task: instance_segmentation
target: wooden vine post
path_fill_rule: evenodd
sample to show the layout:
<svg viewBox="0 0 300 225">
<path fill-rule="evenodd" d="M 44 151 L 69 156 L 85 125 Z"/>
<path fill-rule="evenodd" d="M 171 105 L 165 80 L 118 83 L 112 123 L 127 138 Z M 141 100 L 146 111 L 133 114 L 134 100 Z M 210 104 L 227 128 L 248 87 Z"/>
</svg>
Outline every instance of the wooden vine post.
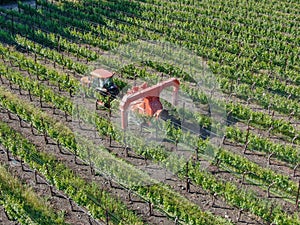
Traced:
<svg viewBox="0 0 300 225">
<path fill-rule="evenodd" d="M 244 154 L 246 154 L 247 148 L 250 142 L 251 141 L 247 141 L 244 146 L 243 153 Z"/>
<path fill-rule="evenodd" d="M 109 135 L 109 147 L 112 147 L 112 133 L 111 135 L 112 130 Z M 112 129 L 111 127 L 110 129 Z"/>
<path fill-rule="evenodd" d="M 182 125 L 185 121 L 185 102 L 183 102 L 183 108 L 182 121 Z"/>
<path fill-rule="evenodd" d="M 267 191 L 267 197 L 270 198 L 271 197 L 270 192 L 271 187 L 275 185 L 276 183 L 277 182 L 273 182 L 268 186 Z"/>
<path fill-rule="evenodd" d="M 149 208 L 149 216 L 153 216 L 153 205 L 149 200 L 148 204 Z"/>
<path fill-rule="evenodd" d="M 298 187 L 296 199 L 296 209 L 299 209 L 299 201 L 300 187 L 300 178 L 298 182 Z"/>
<path fill-rule="evenodd" d="M 105 210 L 106 224 L 109 225 L 109 214 L 107 209 Z"/>
<path fill-rule="evenodd" d="M 242 213 L 243 213 L 243 209 L 240 209 L 238 213 L 237 220 L 239 223 L 241 221 Z"/>
<path fill-rule="evenodd" d="M 93 163 L 91 159 L 91 151 L 89 147 L 87 147 L 88 157 L 89 164 L 91 175 L 95 175 L 95 169 L 94 171 Z"/>
<path fill-rule="evenodd" d="M 8 148 L 6 152 L 7 154 L 7 161 L 11 161 L 10 154 L 9 156 L 9 152 Z"/>
<path fill-rule="evenodd" d="M 186 164 L 186 190 L 189 194 L 190 190 L 190 179 L 188 174 L 189 172 L 189 161 L 187 161 Z"/>
<path fill-rule="evenodd" d="M 199 147 L 196 147 L 195 149 L 196 159 L 195 157 L 196 161 L 199 161 L 199 155 L 198 157 L 199 151 Z"/>
<path fill-rule="evenodd" d="M 270 152 L 270 154 L 268 156 L 268 165 L 272 165 L 271 161 L 271 157 L 274 155 L 274 152 Z"/>
<path fill-rule="evenodd" d="M 225 145 L 226 138 L 226 134 L 224 134 L 222 138 L 222 144 Z"/>
<path fill-rule="evenodd" d="M 31 90 L 29 88 L 28 92 L 29 98 L 31 102 L 33 101 L 31 93 Z"/>
<path fill-rule="evenodd" d="M 34 178 L 36 186 L 38 184 L 40 184 L 38 182 L 37 171 L 38 170 L 34 169 Z"/>
</svg>

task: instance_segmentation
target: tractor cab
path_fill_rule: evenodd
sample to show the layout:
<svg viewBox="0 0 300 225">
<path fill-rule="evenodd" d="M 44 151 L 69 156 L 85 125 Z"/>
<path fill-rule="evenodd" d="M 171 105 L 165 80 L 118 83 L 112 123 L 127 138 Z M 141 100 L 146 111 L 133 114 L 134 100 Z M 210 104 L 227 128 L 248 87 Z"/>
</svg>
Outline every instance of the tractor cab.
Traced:
<svg viewBox="0 0 300 225">
<path fill-rule="evenodd" d="M 97 90 L 105 92 L 111 87 L 114 86 L 113 80 L 112 78 L 114 74 L 112 72 L 102 69 L 96 69 L 90 73 L 91 75 L 91 84 L 90 82 L 91 87 Z"/>
<path fill-rule="evenodd" d="M 114 99 L 115 99 L 118 94 L 119 94 L 119 90 L 117 86 L 115 85 L 113 81 L 113 77 L 114 73 L 104 69 L 97 69 L 93 71 L 92 71 L 88 77 L 83 77 L 81 80 L 82 85 L 87 86 L 93 89 L 105 97 L 109 96 L 109 102 Z M 97 98 L 97 102 L 96 106 L 99 105 L 104 105 L 104 102 Z"/>
</svg>

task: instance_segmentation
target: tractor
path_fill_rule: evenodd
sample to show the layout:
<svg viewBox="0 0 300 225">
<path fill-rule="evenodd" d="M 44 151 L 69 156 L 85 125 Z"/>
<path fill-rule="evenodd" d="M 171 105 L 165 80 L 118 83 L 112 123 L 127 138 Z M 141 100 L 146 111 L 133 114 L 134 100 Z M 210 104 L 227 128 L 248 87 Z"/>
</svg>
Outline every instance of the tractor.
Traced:
<svg viewBox="0 0 300 225">
<path fill-rule="evenodd" d="M 122 128 L 125 130 L 128 124 L 128 109 L 136 113 L 150 117 L 160 118 L 163 120 L 170 120 L 176 126 L 181 124 L 180 120 L 171 115 L 169 115 L 168 110 L 164 109 L 159 97 L 162 90 L 168 87 L 173 86 L 173 97 L 172 104 L 176 106 L 177 102 L 178 92 L 180 83 L 178 79 L 172 78 L 167 80 L 150 87 L 149 88 L 146 82 L 139 86 L 135 86 L 126 93 L 123 97 L 120 104 Z M 96 104 L 96 108 L 103 106 L 110 109 L 110 103 L 120 92 L 118 87 L 114 84 L 113 79 L 113 73 L 104 69 L 96 69 L 89 74 L 92 76 L 88 76 L 81 78 L 81 84 L 86 87 L 91 88 L 96 92 L 100 93 L 101 97 L 97 99 Z"/>
<path fill-rule="evenodd" d="M 110 103 L 119 93 L 119 88 L 115 85 L 113 81 L 113 75 L 115 74 L 107 70 L 103 69 L 100 68 L 95 70 L 90 73 L 91 76 L 86 76 L 82 78 L 81 79 L 81 84 L 86 87 L 92 88 L 92 89 L 100 94 L 103 98 L 99 99 L 97 99 L 96 104 L 96 110 L 100 106 L 108 108 L 110 107 Z M 106 99 L 105 101 L 103 100 Z"/>
</svg>

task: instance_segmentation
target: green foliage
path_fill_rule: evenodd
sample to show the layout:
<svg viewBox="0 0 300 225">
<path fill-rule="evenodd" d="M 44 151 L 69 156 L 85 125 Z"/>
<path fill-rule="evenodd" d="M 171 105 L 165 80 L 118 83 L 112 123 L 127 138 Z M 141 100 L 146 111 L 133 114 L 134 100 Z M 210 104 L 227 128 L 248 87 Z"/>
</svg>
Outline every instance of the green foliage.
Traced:
<svg viewBox="0 0 300 225">
<path fill-rule="evenodd" d="M 62 162 L 58 162 L 51 154 L 42 153 L 24 137 L 12 129 L 7 125 L 3 123 L 0 123 L 0 143 L 13 153 L 12 154 L 21 158 L 33 168 L 42 173 L 52 185 L 63 191 L 76 202 L 80 205 L 87 207 L 95 217 L 104 220 L 106 217 L 106 210 L 108 210 L 110 216 L 115 218 L 116 220 L 115 224 L 143 224 L 139 218 L 132 212 L 126 209 L 126 206 L 118 200 L 113 198 L 109 193 L 99 188 L 99 186 L 94 183 L 88 183 L 78 176 L 70 169 L 65 166 Z M 29 214 L 35 222 L 34 224 L 66 224 L 60 222 L 59 218 L 53 214 L 42 208 L 43 211 L 39 212 L 38 209 L 31 208 L 19 203 L 15 203 L 13 199 L 18 199 L 22 201 L 21 195 L 17 192 L 23 189 L 12 188 L 15 193 L 10 193 L 12 197 L 6 201 L 12 207 L 23 207 L 22 211 L 18 214 L 14 213 L 12 217 L 21 219 L 24 217 L 20 216 Z M 3 184 L 4 180 L 1 179 L 0 185 L 2 192 L 10 190 L 11 189 L 4 189 Z M 66 138 L 72 134 L 65 133 L 66 128 L 60 130 L 65 136 Z M 41 203 L 38 203 L 33 194 L 31 195 L 37 206 L 41 207 Z M 44 120 L 48 120 L 50 119 L 44 116 Z"/>
<path fill-rule="evenodd" d="M 14 220 L 18 220 L 22 224 L 41 224 L 50 225 L 54 224 L 61 225 L 67 225 L 64 221 L 63 215 L 59 215 L 55 213 L 51 206 L 40 197 L 30 188 L 22 184 L 20 181 L 7 171 L 7 169 L 0 165 L 0 191 L 1 195 L 0 200 L 0 204 L 3 205 L 10 218 Z M 8 135 L 11 135 L 8 126 L 1 123 L 0 128 L 2 134 L 5 133 Z M 3 136 L 0 136 L 0 142 L 6 146 L 8 142 L 12 143 L 16 140 L 10 139 L 3 142 Z M 16 137 L 15 133 L 13 137 Z"/>
</svg>

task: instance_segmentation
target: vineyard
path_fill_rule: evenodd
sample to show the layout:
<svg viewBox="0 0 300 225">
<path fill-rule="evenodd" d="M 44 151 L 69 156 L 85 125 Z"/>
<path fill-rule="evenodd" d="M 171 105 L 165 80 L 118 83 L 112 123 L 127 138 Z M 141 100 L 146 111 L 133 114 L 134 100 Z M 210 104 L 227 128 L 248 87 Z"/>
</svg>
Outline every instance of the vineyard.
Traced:
<svg viewBox="0 0 300 225">
<path fill-rule="evenodd" d="M 124 224 L 201 224 L 205 225 L 230 224 L 244 224 L 291 225 L 300 224 L 300 97 L 300 4 L 297 0 L 267 1 L 244 0 L 238 1 L 184 0 L 36 0 L 0 4 L 0 220 L 0 224 Z M 172 88 L 167 88 L 161 92 L 160 100 L 174 120 L 163 120 L 128 111 L 128 128 L 121 128 L 121 100 L 130 89 L 145 82 L 150 86 L 171 78 L 177 78 L 180 82 L 177 104 L 172 104 Z M 113 81 L 121 92 L 113 100 L 96 92 L 93 88 L 82 85 L 82 79 L 98 67 L 114 72 Z M 97 106 L 97 100 L 104 102 L 104 106 Z"/>
</svg>

